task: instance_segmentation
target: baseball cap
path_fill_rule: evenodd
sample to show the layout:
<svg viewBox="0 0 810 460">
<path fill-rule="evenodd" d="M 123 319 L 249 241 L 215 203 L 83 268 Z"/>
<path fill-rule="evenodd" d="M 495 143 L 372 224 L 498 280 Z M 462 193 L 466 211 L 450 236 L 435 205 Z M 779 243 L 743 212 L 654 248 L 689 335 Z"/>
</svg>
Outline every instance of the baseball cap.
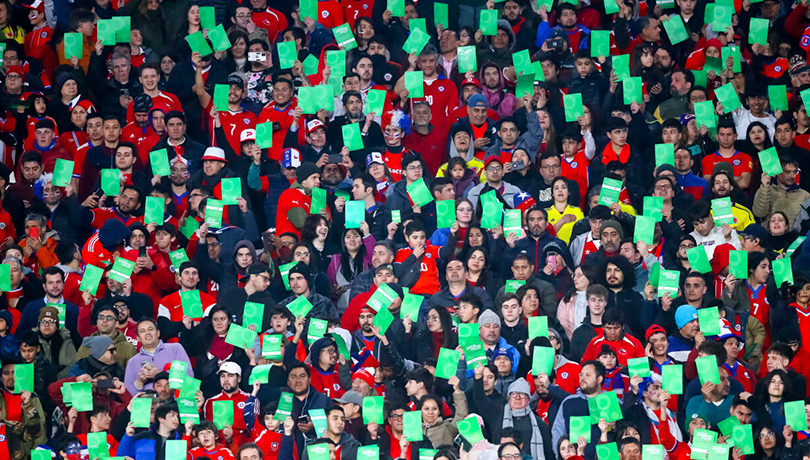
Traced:
<svg viewBox="0 0 810 460">
<path fill-rule="evenodd" d="M 217 375 L 221 373 L 226 372 L 230 374 L 235 374 L 241 376 L 242 372 L 241 367 L 237 364 L 233 362 L 227 361 L 221 364 L 218 371 L 216 373 Z"/>
<path fill-rule="evenodd" d="M 473 94 L 468 100 L 468 107 L 477 107 L 488 108 L 487 99 L 481 94 Z"/>
<path fill-rule="evenodd" d="M 363 396 L 359 393 L 355 391 L 351 390 L 345 393 L 342 397 L 332 400 L 339 404 L 345 404 L 349 403 L 359 405 L 357 406 L 362 406 Z"/>
<path fill-rule="evenodd" d="M 379 163 L 385 165 L 383 157 L 381 152 L 372 152 L 367 155 L 366 160 L 366 164 L 367 168 L 373 163 Z"/>
<path fill-rule="evenodd" d="M 45 13 L 45 5 L 43 0 L 36 0 L 29 5 L 22 5 L 26 8 L 27 8 L 41 12 Z"/>
<path fill-rule="evenodd" d="M 300 152 L 296 149 L 292 148 L 287 148 L 289 149 L 285 149 L 283 153 L 282 166 L 286 169 L 298 168 L 301 164 L 301 156 Z"/>
<path fill-rule="evenodd" d="M 244 80 L 239 74 L 235 73 L 231 73 L 227 78 L 227 84 L 230 85 L 236 85 L 241 87 L 244 88 L 245 82 Z"/>
<path fill-rule="evenodd" d="M 310 134 L 314 131 L 319 128 L 323 128 L 325 130 L 327 129 L 323 122 L 322 122 L 318 119 L 314 119 L 307 122 L 306 127 L 306 135 Z"/>
<path fill-rule="evenodd" d="M 240 136 L 240 144 L 241 142 L 250 141 L 254 141 L 255 143 L 256 137 L 256 130 L 254 129 L 246 129 L 244 130 L 243 130 Z"/>
<path fill-rule="evenodd" d="M 481 86 L 480 82 L 475 78 L 470 77 L 472 78 L 467 78 L 463 80 L 460 86 L 462 88 L 465 86 L 471 85 L 480 88 Z"/>
<path fill-rule="evenodd" d="M 248 266 L 246 270 L 246 274 L 244 276 L 240 277 L 239 281 L 244 283 L 248 280 L 251 275 L 257 275 L 268 272 L 270 270 L 268 266 L 260 263 L 255 263 Z"/>
<path fill-rule="evenodd" d="M 203 157 L 200 159 L 203 161 L 219 161 L 227 163 L 224 150 L 218 147 L 208 147 L 205 151 Z"/>
<path fill-rule="evenodd" d="M 768 232 L 761 224 L 751 223 L 742 231 L 738 233 L 744 237 L 749 237 L 760 240 L 760 245 L 764 246 L 766 241 L 768 237 Z"/>
</svg>

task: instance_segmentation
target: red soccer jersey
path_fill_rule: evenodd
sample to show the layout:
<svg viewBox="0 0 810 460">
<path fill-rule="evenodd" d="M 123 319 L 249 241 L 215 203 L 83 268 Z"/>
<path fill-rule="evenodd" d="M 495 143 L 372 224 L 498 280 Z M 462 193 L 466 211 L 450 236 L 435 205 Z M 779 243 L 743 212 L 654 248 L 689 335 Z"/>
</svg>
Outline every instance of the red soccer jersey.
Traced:
<svg viewBox="0 0 810 460">
<path fill-rule="evenodd" d="M 350 28 L 354 30 L 355 21 L 361 16 L 370 17 L 372 16 L 372 12 L 374 5 L 374 0 L 343 0 L 341 1 L 343 8 L 343 14 L 345 21 L 349 23 Z"/>
<path fill-rule="evenodd" d="M 770 346 L 771 340 L 771 336 L 769 322 L 770 305 L 766 296 L 766 289 L 764 284 L 760 286 L 757 290 L 753 290 L 750 285 L 746 281 L 746 291 L 749 299 L 751 315 L 755 317 L 765 327 L 766 335 L 763 346 L 765 350 Z"/>
<path fill-rule="evenodd" d="M 581 361 L 583 363 L 589 360 L 595 360 L 603 345 L 608 345 L 617 355 L 620 366 L 627 366 L 627 360 L 634 358 L 644 357 L 645 353 L 644 348 L 638 340 L 630 335 L 626 334 L 618 341 L 608 341 L 602 334 L 593 338 L 588 345 Z"/>
<path fill-rule="evenodd" d="M 54 31 L 50 26 L 44 24 L 44 26 L 37 28 L 26 34 L 24 41 L 24 51 L 26 56 L 34 57 L 39 59 L 45 47 L 51 42 Z"/>
<path fill-rule="evenodd" d="M 133 121 L 127 124 L 123 129 L 121 139 L 123 141 L 129 142 L 137 146 L 150 135 L 154 135 L 155 133 L 151 126 L 143 128 Z"/>
<path fill-rule="evenodd" d="M 440 76 L 432 80 L 425 80 L 423 83 L 424 98 L 411 99 L 411 102 L 423 100 L 427 100 L 430 105 L 432 117 L 431 123 L 435 126 L 444 126 L 445 121 L 448 116 L 458 105 L 459 95 L 455 83 L 442 76 Z"/>
<path fill-rule="evenodd" d="M 251 112 L 245 110 L 238 112 L 227 111 L 219 113 L 220 121 L 226 137 L 232 149 L 237 155 L 241 155 L 241 133 L 246 129 L 255 129 L 257 120 L 257 117 Z M 211 145 L 216 146 L 216 137 L 214 133 L 213 124 L 211 127 L 212 136 Z"/>
<path fill-rule="evenodd" d="M 341 385 L 337 367 L 329 373 L 324 373 L 315 367 L 310 365 L 309 368 L 311 372 L 311 383 L 313 388 L 324 394 L 331 399 L 340 398 L 346 391 Z"/>
<path fill-rule="evenodd" d="M 568 362 L 554 370 L 555 378 L 553 384 L 558 386 L 565 391 L 572 394 L 579 388 L 579 375 L 581 370 L 581 366 L 574 362 Z M 527 375 L 526 379 L 529 384 L 531 393 L 534 394 L 536 388 L 531 370 Z"/>
<path fill-rule="evenodd" d="M 233 421 L 233 443 L 236 446 L 252 441 L 250 434 L 256 420 L 260 413 L 258 401 L 254 396 L 241 390 L 237 390 L 235 393 L 229 394 L 222 392 L 206 401 L 204 407 L 204 417 L 208 420 L 213 421 L 213 402 L 218 401 L 232 401 L 234 408 L 233 412 L 234 416 Z M 224 434 L 220 431 L 219 438 L 220 442 L 224 442 Z"/>
<path fill-rule="evenodd" d="M 87 142 L 79 146 L 74 156 L 74 165 L 73 178 L 81 178 L 81 174 L 83 166 L 87 153 L 91 148 L 96 146 L 89 139 Z"/>
<path fill-rule="evenodd" d="M 190 450 L 190 453 L 193 459 L 201 458 L 213 460 L 235 460 L 235 456 L 233 454 L 228 448 L 216 446 L 213 450 L 207 450 L 202 447 L 197 447 Z"/>
<path fill-rule="evenodd" d="M 739 382 L 744 387 L 744 391 L 751 393 L 754 391 L 754 381 L 755 377 L 753 372 L 737 362 L 735 362 L 734 367 L 724 363 L 723 365 L 733 378 Z"/>
<path fill-rule="evenodd" d="M 702 163 L 702 172 L 703 176 L 712 174 L 716 165 L 719 163 L 729 163 L 733 166 L 734 176 L 739 178 L 744 173 L 752 173 L 753 167 L 753 162 L 751 158 L 748 154 L 737 151 L 729 158 L 725 158 L 716 152 L 703 158 Z"/>
<path fill-rule="evenodd" d="M 48 120 L 52 121 L 57 128 L 54 130 L 54 134 L 57 138 L 59 136 L 58 131 L 58 126 L 53 118 L 46 116 L 41 118 L 37 118 L 32 116 L 28 116 L 26 121 L 27 135 L 26 139 L 24 140 L 23 147 L 25 151 L 34 150 L 35 136 L 35 124 L 41 120 Z"/>
<path fill-rule="evenodd" d="M 401 180 L 403 172 L 402 169 L 402 152 L 398 153 L 392 153 L 386 149 L 383 160 L 388 168 L 391 175 L 395 182 L 397 182 Z"/>
<path fill-rule="evenodd" d="M 269 43 L 274 43 L 279 32 L 280 32 L 288 28 L 288 22 L 283 13 L 268 7 L 266 11 L 262 12 L 252 12 L 252 21 L 259 27 L 268 30 Z"/>
<path fill-rule="evenodd" d="M 0 241 L 2 241 L 9 237 L 16 241 L 17 237 L 17 233 L 10 214 L 4 209 L 0 207 Z"/>
<path fill-rule="evenodd" d="M 89 141 L 89 135 L 83 131 L 69 131 L 71 132 L 66 132 L 60 135 L 58 139 L 58 144 L 72 154 L 74 163 L 76 162 L 77 157 L 77 153 L 80 147 Z"/>
<path fill-rule="evenodd" d="M 336 0 L 320 0 L 317 2 L 318 8 L 318 22 L 327 29 L 332 29 L 345 23 L 342 5 Z"/>
<path fill-rule="evenodd" d="M 293 225 L 288 219 L 287 214 L 292 208 L 302 208 L 309 214 L 311 203 L 311 197 L 307 195 L 301 189 L 293 188 L 284 190 L 279 199 L 276 217 L 276 234 L 280 235 L 289 232 L 295 234 L 300 238 L 300 230 Z"/>
<path fill-rule="evenodd" d="M 438 274 L 437 261 L 439 257 L 439 247 L 428 244 L 423 255 L 419 261 L 421 274 L 415 285 L 408 292 L 424 295 L 433 295 L 441 289 Z M 409 247 L 398 250 L 394 263 L 400 264 L 406 260 L 414 251 Z"/>
<path fill-rule="evenodd" d="M 585 155 L 584 150 L 580 150 L 575 155 L 573 159 L 569 161 L 565 155 L 561 155 L 562 176 L 569 179 L 576 181 L 579 187 L 580 195 L 580 207 L 584 208 L 585 201 L 589 187 L 588 170 L 590 161 Z"/>
<path fill-rule="evenodd" d="M 269 460 L 277 460 L 282 437 L 282 433 L 264 429 L 258 436 L 254 436 L 256 443 L 263 455 L 263 458 Z M 293 449 L 294 453 L 297 453 L 297 450 Z"/>
<path fill-rule="evenodd" d="M 76 435 L 78 437 L 81 444 L 81 451 L 80 455 L 82 460 L 92 460 L 89 456 L 89 452 L 87 442 L 87 433 L 81 433 Z M 107 448 L 110 456 L 115 456 L 117 452 L 118 442 L 111 434 L 107 433 Z"/>
<path fill-rule="evenodd" d="M 79 288 L 83 277 L 77 273 L 69 272 L 65 274 L 63 294 L 66 300 L 77 305 L 83 305 L 82 293 Z"/>
<path fill-rule="evenodd" d="M 176 95 L 167 92 L 159 91 L 158 95 L 151 98 L 152 100 L 152 107 L 160 109 L 165 113 L 172 111 L 183 111 L 182 105 Z M 133 109 L 134 101 L 127 106 L 127 124 L 135 121 Z"/>
<path fill-rule="evenodd" d="M 174 322 L 178 322 L 182 321 L 184 314 L 180 293 L 178 290 L 161 299 L 158 310 L 158 317 L 164 317 Z M 200 292 L 200 298 L 202 305 L 202 309 L 205 314 L 211 307 L 216 306 L 216 300 L 211 296 L 203 292 Z M 194 319 L 201 319 L 199 318 L 191 318 Z"/>
<path fill-rule="evenodd" d="M 93 214 L 93 219 L 90 223 L 91 226 L 96 229 L 100 229 L 106 221 L 112 218 L 118 219 L 127 226 L 137 221 L 138 219 L 132 216 L 124 217 L 118 212 L 116 208 L 96 208 L 91 210 Z"/>
<path fill-rule="evenodd" d="M 83 247 L 82 252 L 82 261 L 87 265 L 93 265 L 103 269 L 114 261 L 111 253 L 102 247 L 97 231 L 94 235 L 89 238 Z"/>
<path fill-rule="evenodd" d="M 297 105 L 297 99 L 293 99 L 285 109 L 277 109 L 274 101 L 269 103 L 262 111 L 258 119 L 258 123 L 273 122 L 273 146 L 268 151 L 271 159 L 281 162 L 283 154 L 283 143 L 286 133 L 293 121 L 293 113 Z M 304 122 L 303 124 L 304 117 L 299 118 L 299 144 L 303 144 Z"/>
</svg>

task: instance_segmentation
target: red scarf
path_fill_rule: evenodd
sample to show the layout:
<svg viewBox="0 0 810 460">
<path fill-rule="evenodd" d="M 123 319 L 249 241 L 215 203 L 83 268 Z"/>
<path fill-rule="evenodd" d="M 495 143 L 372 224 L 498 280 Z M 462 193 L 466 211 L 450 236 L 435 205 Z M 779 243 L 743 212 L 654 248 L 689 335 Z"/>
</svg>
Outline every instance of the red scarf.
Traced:
<svg viewBox="0 0 810 460">
<path fill-rule="evenodd" d="M 226 360 L 230 356 L 231 356 L 234 350 L 234 346 L 225 342 L 225 338 L 221 337 L 217 334 L 215 334 L 214 338 L 210 347 L 209 346 L 209 351 L 212 355 L 216 357 L 221 361 Z"/>
<path fill-rule="evenodd" d="M 612 143 L 609 142 L 603 151 L 602 156 L 602 160 L 603 164 L 607 165 L 612 161 L 619 161 L 623 164 L 626 164 L 629 158 L 630 152 L 630 148 L 628 144 L 624 145 L 619 155 L 616 154 L 612 147 Z"/>
</svg>

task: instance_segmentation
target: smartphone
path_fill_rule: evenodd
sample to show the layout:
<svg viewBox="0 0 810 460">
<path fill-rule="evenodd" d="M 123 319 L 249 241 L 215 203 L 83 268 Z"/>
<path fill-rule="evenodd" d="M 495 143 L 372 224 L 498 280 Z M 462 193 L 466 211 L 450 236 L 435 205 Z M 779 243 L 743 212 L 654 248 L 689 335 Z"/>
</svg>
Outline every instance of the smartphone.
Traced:
<svg viewBox="0 0 810 460">
<path fill-rule="evenodd" d="M 469 452 L 471 451 L 472 447 L 472 445 L 460 434 L 454 438 L 454 444 L 459 447 L 464 449 L 464 451 Z"/>
<path fill-rule="evenodd" d="M 29 237 L 33 239 L 39 239 L 39 232 L 37 227 L 31 227 L 29 230 Z"/>
<path fill-rule="evenodd" d="M 556 254 L 549 254 L 547 257 L 547 265 L 551 265 L 554 271 L 556 272 L 557 268 L 557 263 Z"/>
<path fill-rule="evenodd" d="M 123 88 L 121 89 L 120 90 L 120 96 L 127 97 L 129 97 L 130 96 L 129 89 Z"/>
<path fill-rule="evenodd" d="M 309 422 L 309 417 L 306 415 L 302 415 L 298 417 L 297 423 L 301 424 L 305 424 Z"/>
<path fill-rule="evenodd" d="M 248 55 L 248 61 L 251 62 L 262 62 L 266 60 L 266 53 L 260 52 L 249 52 Z"/>
<path fill-rule="evenodd" d="M 268 254 L 268 255 L 272 253 L 275 248 L 273 247 L 272 242 L 272 236 L 275 232 L 275 228 L 272 228 L 262 234 L 261 237 L 264 252 Z"/>
<path fill-rule="evenodd" d="M 99 389 L 109 389 L 114 388 L 114 386 L 112 380 L 108 379 L 100 379 L 96 381 L 96 387 Z"/>
<path fill-rule="evenodd" d="M 511 170 L 514 171 L 521 170 L 524 168 L 525 164 L 524 160 L 520 160 L 511 163 Z"/>
<path fill-rule="evenodd" d="M 139 257 L 145 257 L 147 254 L 147 249 L 145 246 L 143 246 L 138 249 Z"/>
<path fill-rule="evenodd" d="M 329 163 L 332 164 L 340 164 L 343 160 L 343 158 L 341 154 L 329 154 Z"/>
</svg>

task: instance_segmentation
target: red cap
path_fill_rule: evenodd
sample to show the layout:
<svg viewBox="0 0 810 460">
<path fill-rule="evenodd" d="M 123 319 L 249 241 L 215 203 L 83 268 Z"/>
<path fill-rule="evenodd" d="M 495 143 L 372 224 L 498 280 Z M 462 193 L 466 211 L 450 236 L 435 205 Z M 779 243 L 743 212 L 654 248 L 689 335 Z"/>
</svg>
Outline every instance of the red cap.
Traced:
<svg viewBox="0 0 810 460">
<path fill-rule="evenodd" d="M 728 243 L 726 243 L 717 246 L 714 251 L 712 259 L 710 263 L 711 265 L 713 274 L 716 276 L 726 267 L 729 265 L 729 252 L 732 250 L 736 250 L 734 246 Z"/>
<path fill-rule="evenodd" d="M 45 13 L 44 1 L 42 0 L 35 0 L 29 5 L 23 5 L 24 7 L 41 12 Z"/>
<path fill-rule="evenodd" d="M 373 388 L 375 384 L 375 380 L 371 373 L 365 369 L 361 369 L 352 375 L 352 379 L 360 379 L 367 383 L 371 387 Z"/>
<path fill-rule="evenodd" d="M 496 161 L 502 164 L 504 163 L 502 161 L 500 157 L 501 156 L 493 155 L 484 160 L 484 168 L 486 169 L 491 162 Z"/>
<path fill-rule="evenodd" d="M 19 75 L 24 81 L 25 77 L 25 73 L 22 67 L 18 65 L 13 65 L 15 66 L 9 66 L 8 70 L 6 71 L 6 75 L 15 74 Z"/>
<path fill-rule="evenodd" d="M 317 129 L 322 127 L 325 131 L 327 129 L 326 125 L 318 119 L 313 119 L 306 123 L 306 134 L 308 135 L 313 132 Z"/>
<path fill-rule="evenodd" d="M 480 83 L 477 79 L 473 78 L 467 78 L 461 83 L 460 87 L 463 87 L 468 85 L 472 85 L 480 88 L 481 87 Z"/>
<path fill-rule="evenodd" d="M 659 326 L 661 325 L 654 324 L 647 329 L 645 335 L 645 341 L 648 342 L 651 336 L 657 333 L 662 333 L 666 336 L 666 332 L 663 327 Z"/>
<path fill-rule="evenodd" d="M 77 106 L 84 108 L 88 113 L 93 113 L 95 112 L 95 108 L 93 104 L 88 99 L 84 99 L 80 101 L 73 107 L 70 108 L 71 112 L 75 106 Z"/>
</svg>

